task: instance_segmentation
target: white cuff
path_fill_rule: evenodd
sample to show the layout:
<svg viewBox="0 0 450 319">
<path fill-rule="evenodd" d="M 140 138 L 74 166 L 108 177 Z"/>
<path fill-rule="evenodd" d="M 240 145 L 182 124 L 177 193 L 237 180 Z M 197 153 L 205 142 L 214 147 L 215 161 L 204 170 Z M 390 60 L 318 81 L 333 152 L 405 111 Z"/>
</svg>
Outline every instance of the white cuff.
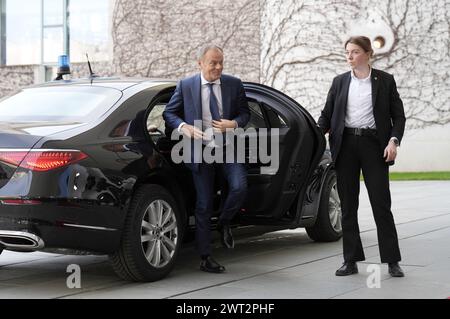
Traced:
<svg viewBox="0 0 450 319">
<path fill-rule="evenodd" d="M 183 125 L 188 124 L 186 122 L 183 122 L 178 126 L 177 130 L 180 134 L 181 133 L 181 129 Z"/>
<path fill-rule="evenodd" d="M 389 141 L 393 141 L 396 146 L 399 146 L 399 141 L 397 137 L 393 136 L 394 137 L 391 137 Z"/>
</svg>

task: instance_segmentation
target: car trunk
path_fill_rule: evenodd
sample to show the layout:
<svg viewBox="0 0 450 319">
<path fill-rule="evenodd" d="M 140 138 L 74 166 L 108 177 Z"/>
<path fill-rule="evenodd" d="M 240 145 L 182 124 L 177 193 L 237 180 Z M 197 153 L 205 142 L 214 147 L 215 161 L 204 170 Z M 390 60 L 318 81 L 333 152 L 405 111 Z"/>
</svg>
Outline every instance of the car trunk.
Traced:
<svg viewBox="0 0 450 319">
<path fill-rule="evenodd" d="M 12 123 L 0 123 L 0 188 L 2 188 L 11 178 L 22 161 L 33 146 L 46 135 L 50 135 L 56 133 L 81 125 L 80 123 L 66 123 L 44 122 Z"/>
</svg>

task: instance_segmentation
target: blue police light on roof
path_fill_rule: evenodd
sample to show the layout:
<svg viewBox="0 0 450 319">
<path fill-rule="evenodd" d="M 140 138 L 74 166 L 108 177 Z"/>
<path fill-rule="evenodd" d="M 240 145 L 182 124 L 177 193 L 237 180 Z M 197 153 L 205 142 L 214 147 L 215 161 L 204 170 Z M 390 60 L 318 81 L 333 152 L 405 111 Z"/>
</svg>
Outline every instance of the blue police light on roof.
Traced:
<svg viewBox="0 0 450 319">
<path fill-rule="evenodd" d="M 58 57 L 58 61 L 57 78 L 56 76 L 55 80 L 61 80 L 63 79 L 63 75 L 71 74 L 70 67 L 69 57 L 66 55 L 61 55 Z"/>
<path fill-rule="evenodd" d="M 66 55 L 60 55 L 58 58 L 58 67 L 66 67 L 70 68 L 70 66 L 69 57 Z"/>
</svg>

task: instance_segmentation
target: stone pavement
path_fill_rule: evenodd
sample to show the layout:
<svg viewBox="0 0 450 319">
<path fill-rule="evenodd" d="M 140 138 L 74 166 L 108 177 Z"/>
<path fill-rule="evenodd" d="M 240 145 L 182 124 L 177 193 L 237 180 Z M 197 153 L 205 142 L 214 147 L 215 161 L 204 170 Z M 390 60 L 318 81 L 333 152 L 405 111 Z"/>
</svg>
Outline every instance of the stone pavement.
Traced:
<svg viewBox="0 0 450 319">
<path fill-rule="evenodd" d="M 4 251 L 0 258 L 0 298 L 184 298 L 188 299 L 199 298 L 239 299 L 278 298 L 296 299 L 301 298 L 437 298 L 442 299 L 450 297 L 450 181 L 431 182 L 391 182 L 393 210 L 399 236 L 402 259 L 401 265 L 406 273 L 406 278 L 391 278 L 387 273 L 387 265 L 380 265 L 376 231 L 365 187 L 361 187 L 359 220 L 367 261 L 358 264 L 360 273 L 349 277 L 335 277 L 334 272 L 342 263 L 341 249 L 342 242 L 326 243 L 315 243 L 309 239 L 304 229 L 278 231 L 258 236 L 238 236 L 234 251 L 226 251 L 216 242 L 215 258 L 226 266 L 227 272 L 223 274 L 208 274 L 198 270 L 198 258 L 191 244 L 182 250 L 174 270 L 166 279 L 151 283 L 130 283 L 118 279 L 112 270 L 106 256 L 70 256 L 42 253 L 19 253 Z M 68 264 L 78 264 L 81 268 L 81 289 L 69 289 L 66 285 L 66 280 L 69 275 L 66 271 Z M 373 264 L 381 266 L 380 288 L 368 288 L 367 280 L 373 277 L 373 272 L 366 269 Z"/>
</svg>

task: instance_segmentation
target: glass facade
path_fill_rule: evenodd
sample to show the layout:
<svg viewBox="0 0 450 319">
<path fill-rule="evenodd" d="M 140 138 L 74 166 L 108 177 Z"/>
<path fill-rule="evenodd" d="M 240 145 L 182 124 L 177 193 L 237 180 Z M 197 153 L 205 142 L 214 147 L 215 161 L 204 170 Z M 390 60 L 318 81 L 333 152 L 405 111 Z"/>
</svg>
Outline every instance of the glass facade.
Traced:
<svg viewBox="0 0 450 319">
<path fill-rule="evenodd" d="M 62 54 L 69 54 L 69 49 L 65 40 L 68 34 L 67 25 L 67 0 L 41 0 L 42 2 L 42 46 L 42 64 L 56 63 L 57 57 Z"/>
<path fill-rule="evenodd" d="M 50 28 L 46 27 L 47 28 L 43 28 L 43 36 L 42 40 L 43 50 L 43 64 L 53 63 L 57 62 L 58 56 L 64 54 L 64 45 L 63 47 L 64 42 L 63 29 L 62 27 L 54 27 Z"/>
<path fill-rule="evenodd" d="M 43 24 L 46 25 L 62 25 L 63 23 L 63 18 L 64 10 L 63 1 L 61 0 L 44 0 L 43 3 Z"/>
<path fill-rule="evenodd" d="M 88 53 L 90 58 L 94 61 L 107 61 L 112 58 L 111 19 L 114 4 L 114 0 L 0 0 L 2 11 L 1 21 L 4 26 L 1 31 L 3 35 L 1 45 L 3 54 L 1 58 L 2 64 L 11 65 L 42 64 L 47 65 L 56 64 L 58 55 L 69 54 L 71 62 L 86 62 L 85 54 Z"/>
<path fill-rule="evenodd" d="M 5 39 L 6 55 L 6 64 L 10 65 L 33 64 L 41 63 L 41 0 L 7 0 L 5 8 L 6 11 L 4 17 L 6 21 Z"/>
<path fill-rule="evenodd" d="M 70 26 L 70 53 L 72 62 L 86 62 L 86 53 L 89 53 L 89 58 L 95 61 L 104 61 L 112 58 L 112 50 L 111 33 L 110 29 L 111 25 L 112 7 L 112 1 L 106 0 L 72 0 L 69 4 Z"/>
</svg>

